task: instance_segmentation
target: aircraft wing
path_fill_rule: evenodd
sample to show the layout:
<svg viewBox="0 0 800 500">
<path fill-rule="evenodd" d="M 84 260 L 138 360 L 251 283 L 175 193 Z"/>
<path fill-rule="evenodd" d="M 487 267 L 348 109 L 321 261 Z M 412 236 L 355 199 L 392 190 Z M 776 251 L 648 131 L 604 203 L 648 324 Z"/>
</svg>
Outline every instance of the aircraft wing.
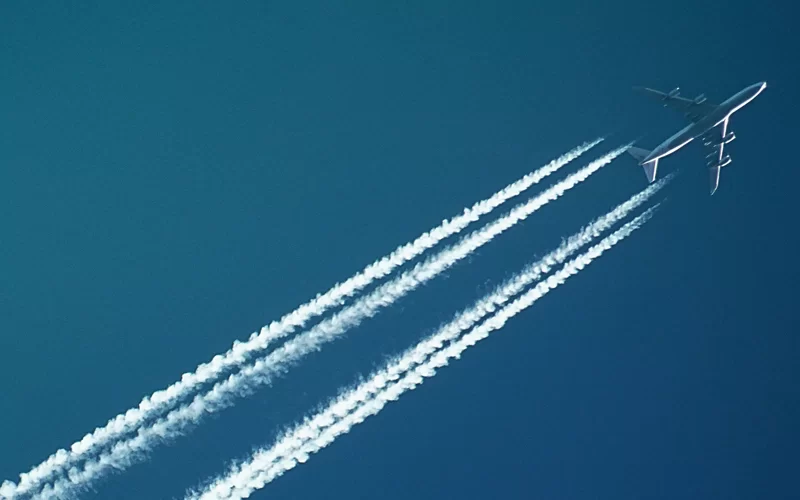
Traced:
<svg viewBox="0 0 800 500">
<path fill-rule="evenodd" d="M 728 123 L 729 119 L 725 119 L 721 124 L 708 132 L 703 136 L 704 145 L 712 150 L 706 156 L 708 161 L 707 165 L 709 169 L 710 193 L 712 196 L 718 188 L 721 168 L 727 165 L 732 161 L 729 155 L 724 153 L 725 145 L 735 139 L 735 135 L 732 131 L 728 131 Z"/>
<path fill-rule="evenodd" d="M 682 114 L 688 119 L 693 122 L 698 121 L 716 109 L 718 105 L 708 102 L 702 94 L 694 99 L 690 99 L 682 97 L 678 94 L 678 87 L 669 93 L 665 93 L 654 89 L 643 87 L 633 87 L 640 91 L 663 103 L 664 106 L 669 106 Z"/>
</svg>

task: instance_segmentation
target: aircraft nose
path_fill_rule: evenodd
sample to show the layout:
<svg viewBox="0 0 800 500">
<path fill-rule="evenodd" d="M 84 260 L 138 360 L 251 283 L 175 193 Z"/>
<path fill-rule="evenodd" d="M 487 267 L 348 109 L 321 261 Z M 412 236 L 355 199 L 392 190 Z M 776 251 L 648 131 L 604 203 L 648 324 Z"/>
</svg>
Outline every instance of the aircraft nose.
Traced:
<svg viewBox="0 0 800 500">
<path fill-rule="evenodd" d="M 749 88 L 752 93 L 753 97 L 754 97 L 761 93 L 766 87 L 767 83 L 766 81 L 762 81 L 757 83 L 756 83 L 749 87 Z"/>
</svg>

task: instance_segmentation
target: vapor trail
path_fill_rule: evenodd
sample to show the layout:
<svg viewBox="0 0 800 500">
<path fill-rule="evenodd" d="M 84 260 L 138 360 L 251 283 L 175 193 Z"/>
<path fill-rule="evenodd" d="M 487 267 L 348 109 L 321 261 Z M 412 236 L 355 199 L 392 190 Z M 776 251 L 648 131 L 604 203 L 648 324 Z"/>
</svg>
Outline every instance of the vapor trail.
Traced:
<svg viewBox="0 0 800 500">
<path fill-rule="evenodd" d="M 275 340 L 289 335 L 297 328 L 342 302 L 373 282 L 389 274 L 399 266 L 415 258 L 441 241 L 461 231 L 470 224 L 560 169 L 604 140 L 600 138 L 581 145 L 504 188 L 489 198 L 476 203 L 461 214 L 443 222 L 411 242 L 404 244 L 345 281 L 335 285 L 329 290 L 254 333 L 245 342 L 235 341 L 231 349 L 198 366 L 194 372 L 184 373 L 179 381 L 142 399 L 138 406 L 118 415 L 80 440 L 72 444 L 69 450 L 60 449 L 27 473 L 20 474 L 19 486 L 7 480 L 0 487 L 0 498 L 14 498 L 35 489 L 54 475 L 65 472 L 85 456 L 106 445 L 126 433 L 134 430 L 145 421 L 167 410 L 202 384 L 215 379 L 224 372 L 245 363 L 249 354 L 264 349 Z"/>
<path fill-rule="evenodd" d="M 71 469 L 67 477 L 45 486 L 35 498 L 61 498 L 68 491 L 88 485 L 110 469 L 121 470 L 140 460 L 159 442 L 173 439 L 182 435 L 192 426 L 198 423 L 205 414 L 219 411 L 232 405 L 237 398 L 246 396 L 258 387 L 266 385 L 307 354 L 319 349 L 345 332 L 435 277 L 551 201 L 555 200 L 599 170 L 628 149 L 631 145 L 625 145 L 609 152 L 524 203 L 518 205 L 505 215 L 468 235 L 458 242 L 419 264 L 306 331 L 291 339 L 269 354 L 217 384 L 206 393 L 197 395 L 192 402 L 175 409 L 149 426 L 140 427 L 135 437 L 115 443 L 110 450 L 85 462 L 83 470 Z"/>
<path fill-rule="evenodd" d="M 250 461 L 233 467 L 227 475 L 214 481 L 202 492 L 189 492 L 186 500 L 215 500 L 248 498 L 253 491 L 261 488 L 287 471 L 308 460 L 310 455 L 325 447 L 370 416 L 376 414 L 390 401 L 398 399 L 400 395 L 417 387 L 426 378 L 434 376 L 437 369 L 447 365 L 451 359 L 458 358 L 468 348 L 503 326 L 508 320 L 528 307 L 640 227 L 652 216 L 654 207 L 629 222 L 499 311 L 480 325 L 461 335 L 489 313 L 523 289 L 524 276 L 534 279 L 540 273 L 536 267 L 546 269 L 549 264 L 543 264 L 548 259 L 558 260 L 561 248 L 529 268 L 458 316 L 432 336 L 424 340 L 378 372 L 370 379 L 333 400 L 326 409 L 309 418 L 286 434 L 271 448 L 257 451 Z"/>
</svg>

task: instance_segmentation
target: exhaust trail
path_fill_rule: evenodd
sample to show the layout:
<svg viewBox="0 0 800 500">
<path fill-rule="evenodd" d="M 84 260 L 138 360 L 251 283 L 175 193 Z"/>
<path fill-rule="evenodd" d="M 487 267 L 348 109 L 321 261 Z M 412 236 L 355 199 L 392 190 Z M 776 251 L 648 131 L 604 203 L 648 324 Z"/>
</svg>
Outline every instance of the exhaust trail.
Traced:
<svg viewBox="0 0 800 500">
<path fill-rule="evenodd" d="M 303 333 L 294 337 L 275 350 L 217 384 L 206 393 L 197 395 L 190 403 L 177 408 L 148 426 L 140 427 L 134 437 L 116 443 L 107 451 L 85 462 L 82 470 L 70 469 L 68 476 L 46 485 L 35 498 L 61 498 L 66 492 L 89 485 L 111 469 L 122 470 L 141 460 L 159 443 L 174 439 L 184 434 L 207 414 L 214 413 L 233 405 L 236 399 L 249 395 L 257 388 L 267 385 L 306 355 L 319 349 L 325 344 L 334 340 L 348 330 L 432 279 L 499 235 L 582 182 L 626 151 L 631 145 L 625 145 L 609 152 L 527 201 L 515 207 L 505 215 L 464 237 L 460 241 L 422 262 Z"/>
<path fill-rule="evenodd" d="M 118 415 L 71 445 L 70 449 L 60 449 L 28 472 L 20 474 L 19 485 L 7 480 L 0 487 L 0 498 L 12 499 L 35 489 L 54 475 L 65 472 L 85 456 L 108 444 L 126 433 L 133 431 L 145 421 L 169 409 L 201 385 L 217 378 L 225 371 L 246 363 L 248 354 L 264 349 L 272 342 L 291 334 L 296 328 L 303 327 L 309 320 L 321 315 L 377 280 L 393 272 L 396 268 L 413 259 L 445 239 L 459 232 L 510 199 L 515 197 L 576 159 L 604 140 L 601 138 L 582 144 L 533 172 L 528 174 L 486 199 L 479 201 L 459 215 L 447 220 L 409 243 L 404 244 L 345 281 L 335 285 L 329 290 L 252 334 L 246 342 L 235 341 L 231 349 L 198 366 L 194 372 L 184 373 L 179 381 L 142 399 L 138 406 Z"/>
<path fill-rule="evenodd" d="M 480 318 L 481 312 L 493 308 L 487 304 L 499 305 L 494 300 L 510 299 L 517 290 L 509 286 L 502 286 L 471 308 L 458 315 L 454 321 L 444 326 L 435 334 L 421 342 L 354 389 L 345 392 L 331 402 L 326 409 L 309 418 L 279 439 L 272 448 L 257 451 L 248 462 L 233 467 L 227 475 L 210 483 L 203 492 L 189 492 L 185 500 L 213 500 L 246 498 L 276 478 L 309 459 L 310 455 L 317 452 L 370 416 L 378 413 L 388 402 L 398 399 L 402 394 L 415 388 L 427 378 L 433 377 L 438 369 L 447 365 L 451 359 L 459 358 L 464 351 L 489 335 L 492 331 L 502 328 L 507 321 L 530 306 L 547 293 L 557 287 L 644 224 L 653 215 L 654 207 L 649 209 L 568 263 L 558 271 L 539 283 L 478 326 L 471 328 Z M 528 269 L 523 274 L 536 272 Z"/>
</svg>

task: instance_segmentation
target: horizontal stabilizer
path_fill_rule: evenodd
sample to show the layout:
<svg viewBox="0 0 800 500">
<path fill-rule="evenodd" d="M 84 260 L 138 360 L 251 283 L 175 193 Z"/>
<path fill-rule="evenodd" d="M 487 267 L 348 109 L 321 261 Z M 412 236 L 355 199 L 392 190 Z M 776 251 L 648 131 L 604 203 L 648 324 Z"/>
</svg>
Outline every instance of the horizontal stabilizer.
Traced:
<svg viewBox="0 0 800 500">
<path fill-rule="evenodd" d="M 632 156 L 639 162 L 643 161 L 651 152 L 651 151 L 641 148 L 634 147 L 630 147 L 627 152 Z"/>
<path fill-rule="evenodd" d="M 648 182 L 652 183 L 655 179 L 657 173 L 658 159 L 651 161 L 642 165 L 647 178 Z"/>
<path fill-rule="evenodd" d="M 649 182 L 653 182 L 655 180 L 657 172 L 658 159 L 642 164 L 641 162 L 648 157 L 651 151 L 642 148 L 630 147 L 628 151 L 642 166 Z"/>
</svg>

